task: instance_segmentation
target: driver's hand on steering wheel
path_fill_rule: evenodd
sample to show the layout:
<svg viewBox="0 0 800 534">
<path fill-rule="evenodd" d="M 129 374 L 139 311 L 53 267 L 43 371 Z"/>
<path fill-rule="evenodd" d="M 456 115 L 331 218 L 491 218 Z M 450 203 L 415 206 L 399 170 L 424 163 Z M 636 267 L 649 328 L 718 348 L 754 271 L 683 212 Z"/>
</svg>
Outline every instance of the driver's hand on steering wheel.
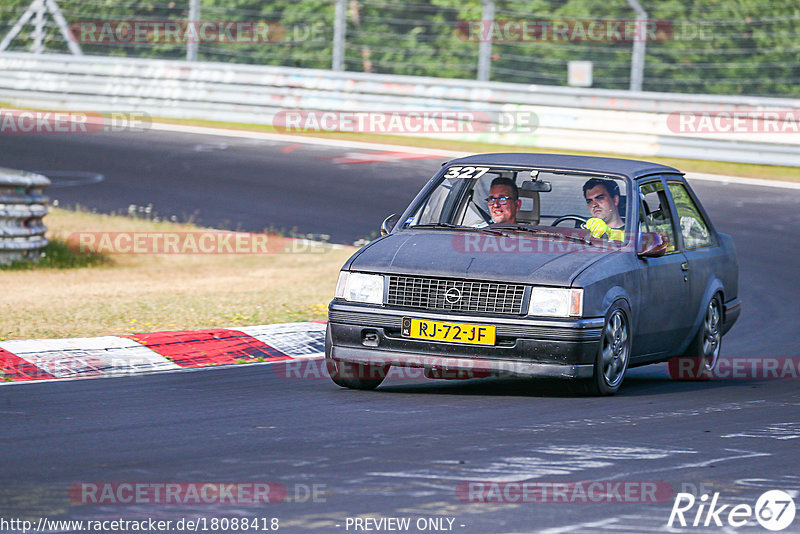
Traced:
<svg viewBox="0 0 800 534">
<path fill-rule="evenodd" d="M 589 218 L 586 223 L 586 227 L 590 232 L 593 237 L 597 238 L 601 237 L 608 232 L 609 228 L 605 221 L 599 218 Z"/>
<path fill-rule="evenodd" d="M 599 218 L 591 218 L 587 220 L 585 227 L 590 231 L 592 237 L 599 238 L 606 235 L 611 239 L 617 241 L 624 241 L 624 231 L 609 228 L 606 222 Z"/>
</svg>

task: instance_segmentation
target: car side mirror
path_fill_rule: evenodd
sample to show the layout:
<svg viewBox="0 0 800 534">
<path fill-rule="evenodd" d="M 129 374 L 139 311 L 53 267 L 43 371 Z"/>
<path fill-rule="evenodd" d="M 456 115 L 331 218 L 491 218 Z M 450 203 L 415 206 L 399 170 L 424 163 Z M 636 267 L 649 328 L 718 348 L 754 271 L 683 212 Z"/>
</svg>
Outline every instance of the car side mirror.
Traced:
<svg viewBox="0 0 800 534">
<path fill-rule="evenodd" d="M 639 257 L 659 257 L 664 255 L 668 249 L 669 243 L 668 237 L 656 232 L 639 232 L 639 240 L 637 253 Z"/>
<path fill-rule="evenodd" d="M 396 218 L 396 214 L 392 214 L 385 219 L 384 219 L 381 225 L 380 231 L 382 236 L 387 235 L 392 232 L 393 228 L 396 226 L 396 222 L 392 220 Z"/>
</svg>

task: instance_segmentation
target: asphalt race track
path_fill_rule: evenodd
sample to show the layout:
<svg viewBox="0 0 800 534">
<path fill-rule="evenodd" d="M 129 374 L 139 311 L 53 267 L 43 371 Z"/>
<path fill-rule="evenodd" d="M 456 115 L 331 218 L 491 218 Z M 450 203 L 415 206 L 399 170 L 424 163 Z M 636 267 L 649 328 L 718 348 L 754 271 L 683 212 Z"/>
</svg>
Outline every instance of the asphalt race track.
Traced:
<svg viewBox="0 0 800 534">
<path fill-rule="evenodd" d="M 473 533 L 550 532 L 767 532 L 752 516 L 742 528 L 726 524 L 732 505 L 756 507 L 758 496 L 770 489 L 787 491 L 800 508 L 800 391 L 797 379 L 729 378 L 706 382 L 672 381 L 663 364 L 631 370 L 618 396 L 607 398 L 573 397 L 561 382 L 493 379 L 449 382 L 406 377 L 390 380 L 374 392 L 344 391 L 309 367 L 299 370 L 282 363 L 198 370 L 123 378 L 6 385 L 0 388 L 0 514 L 1 518 L 111 520 L 206 518 L 207 532 L 233 531 L 210 523 L 212 518 L 262 518 L 254 532 L 278 517 L 281 532 L 448 532 Z M 374 232 L 385 215 L 402 208 L 441 163 L 437 159 L 353 164 L 342 159 L 349 151 L 339 148 L 149 132 L 145 134 L 74 136 L 0 136 L 0 166 L 103 174 L 104 179 L 81 185 L 55 179 L 52 197 L 104 211 L 126 211 L 129 204 L 152 204 L 161 215 L 191 215 L 204 224 L 259 230 L 269 226 L 330 235 L 333 241 L 349 242 Z M 730 358 L 800 358 L 799 256 L 793 238 L 800 223 L 800 191 L 697 181 L 693 184 L 718 230 L 734 235 L 738 250 L 743 316 L 723 341 L 722 356 Z M 275 504 L 182 503 L 91 504 L 82 489 L 125 483 L 203 483 L 272 484 L 286 495 Z M 545 493 L 475 494 L 494 496 L 494 502 L 477 502 L 464 487 L 490 489 L 492 481 L 536 483 Z M 666 527 L 677 492 L 695 493 L 698 501 L 684 514 L 688 527 Z M 605 499 L 582 498 L 579 491 L 598 481 L 608 493 Z M 721 512 L 722 529 L 706 513 L 715 492 Z M 354 521 L 409 518 L 410 529 L 388 529 L 401 524 Z M 554 483 L 572 483 L 568 490 L 548 494 Z M 782 532 L 800 532 L 799 518 Z"/>
<path fill-rule="evenodd" d="M 0 135 L 0 166 L 43 172 L 54 182 L 47 192 L 63 206 L 79 205 L 107 213 L 127 213 L 129 205 L 146 206 L 151 203 L 154 213 L 167 218 L 174 216 L 180 221 L 190 220 L 211 227 L 261 232 L 266 228 L 329 235 L 332 242 L 343 243 L 378 234 L 381 221 L 391 213 L 404 209 L 413 196 L 432 175 L 442 160 L 428 159 L 398 163 L 340 163 L 363 155 L 365 151 L 227 137 L 217 137 L 152 131 L 145 133 L 62 135 Z M 101 181 L 86 178 L 86 174 L 103 176 Z"/>
</svg>

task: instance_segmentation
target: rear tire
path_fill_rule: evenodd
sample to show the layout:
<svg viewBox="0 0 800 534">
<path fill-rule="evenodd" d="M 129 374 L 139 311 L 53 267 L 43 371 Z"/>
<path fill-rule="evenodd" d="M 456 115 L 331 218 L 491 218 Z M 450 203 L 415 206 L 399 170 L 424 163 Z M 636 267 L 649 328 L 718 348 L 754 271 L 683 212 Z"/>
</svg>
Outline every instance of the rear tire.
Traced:
<svg viewBox="0 0 800 534">
<path fill-rule="evenodd" d="M 715 294 L 707 305 L 703 321 L 696 335 L 683 356 L 670 359 L 668 365 L 670 375 L 673 379 L 684 380 L 707 380 L 711 379 L 717 364 L 721 348 L 723 316 L 722 311 L 722 302 L 719 294 Z"/>
</svg>

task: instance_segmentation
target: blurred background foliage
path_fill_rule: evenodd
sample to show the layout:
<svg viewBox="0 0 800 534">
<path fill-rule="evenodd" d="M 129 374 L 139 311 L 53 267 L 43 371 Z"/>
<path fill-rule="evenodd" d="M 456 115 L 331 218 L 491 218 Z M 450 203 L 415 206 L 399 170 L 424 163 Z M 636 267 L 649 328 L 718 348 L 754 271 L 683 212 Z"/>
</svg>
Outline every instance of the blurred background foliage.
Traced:
<svg viewBox="0 0 800 534">
<path fill-rule="evenodd" d="M 640 0 L 651 21 L 659 21 L 659 39 L 647 42 L 643 89 L 648 91 L 797 97 L 800 93 L 800 3 L 795 0 L 698 0 L 691 2 L 676 0 Z M 467 21 L 480 21 L 483 12 L 480 0 L 416 0 L 410 3 L 387 0 L 347 0 L 345 66 L 346 71 L 476 79 L 479 40 L 466 38 L 463 28 Z M 204 42 L 199 45 L 198 60 L 324 69 L 331 68 L 334 9 L 334 0 L 201 0 L 201 21 L 278 21 L 285 31 L 277 42 L 257 43 Z M 593 88 L 624 89 L 629 88 L 632 41 L 550 39 L 492 42 L 491 80 L 530 84 L 567 85 L 567 61 L 584 60 L 593 62 Z M 495 21 L 632 21 L 636 16 L 625 0 L 495 0 Z M 149 2 L 106 0 L 57 0 L 70 25 L 82 21 L 187 21 L 189 13 L 189 0 Z M 81 44 L 85 54 L 181 59 L 186 57 L 186 44 L 178 42 Z M 4 0 L 0 9 L 0 36 L 4 36 L 29 5 L 31 0 Z M 47 16 L 45 45 L 48 52 L 67 52 L 66 43 L 52 18 Z M 30 47 L 33 25 L 29 23 L 8 50 L 22 51 Z"/>
</svg>

